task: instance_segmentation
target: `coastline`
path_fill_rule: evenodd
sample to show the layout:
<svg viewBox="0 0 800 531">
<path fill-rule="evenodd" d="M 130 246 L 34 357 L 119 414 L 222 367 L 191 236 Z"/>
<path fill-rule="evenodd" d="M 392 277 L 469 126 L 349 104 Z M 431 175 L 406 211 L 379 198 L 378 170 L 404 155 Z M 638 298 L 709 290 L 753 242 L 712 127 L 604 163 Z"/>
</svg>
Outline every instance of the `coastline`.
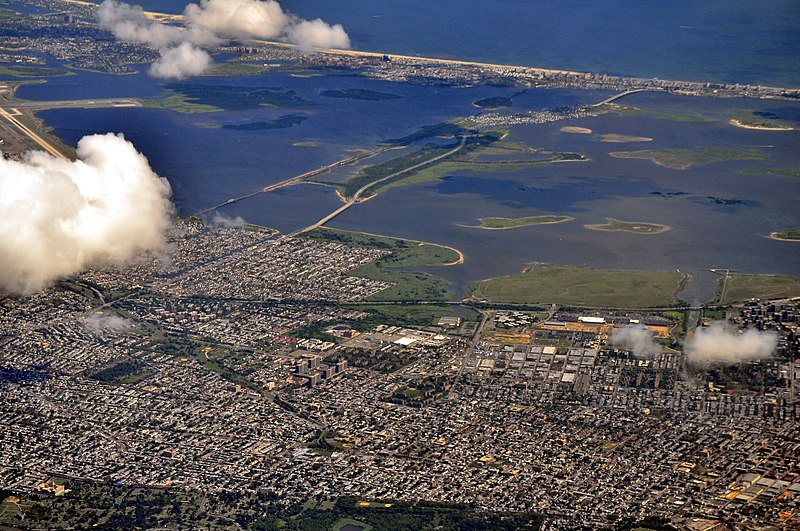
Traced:
<svg viewBox="0 0 800 531">
<path fill-rule="evenodd" d="M 800 243 L 800 239 L 796 239 L 782 238 L 777 235 L 777 232 L 772 232 L 767 236 L 771 239 L 776 241 L 787 242 Z"/>
<path fill-rule="evenodd" d="M 733 126 L 745 129 L 767 131 L 793 131 L 797 129 L 787 126 L 780 126 L 770 127 L 750 125 L 745 124 L 740 121 L 732 118 L 729 122 Z"/>
<path fill-rule="evenodd" d="M 423 245 L 437 246 L 451 250 L 457 254 L 459 258 L 452 262 L 435 265 L 430 267 L 454 266 L 464 262 L 465 258 L 464 254 L 456 248 L 450 246 L 432 242 L 418 240 L 402 237 L 391 236 L 383 234 L 379 234 L 361 231 L 344 231 L 353 233 L 382 238 L 389 238 L 411 242 Z M 333 229 L 337 231 L 341 229 Z"/>
<path fill-rule="evenodd" d="M 529 223 L 505 227 L 488 227 L 480 225 L 470 225 L 455 223 L 456 226 L 467 228 L 471 228 L 483 230 L 508 230 L 525 227 L 543 225 L 557 224 L 574 221 L 575 217 L 566 217 L 568 218 L 555 221 L 536 221 Z"/>
</svg>

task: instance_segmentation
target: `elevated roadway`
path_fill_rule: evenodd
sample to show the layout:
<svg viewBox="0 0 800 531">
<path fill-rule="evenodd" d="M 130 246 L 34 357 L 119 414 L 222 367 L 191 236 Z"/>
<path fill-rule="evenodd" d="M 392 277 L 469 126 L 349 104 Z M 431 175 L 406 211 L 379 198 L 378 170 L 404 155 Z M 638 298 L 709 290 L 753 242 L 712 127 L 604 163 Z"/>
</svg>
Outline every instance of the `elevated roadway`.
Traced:
<svg viewBox="0 0 800 531">
<path fill-rule="evenodd" d="M 265 186 L 263 188 L 247 194 L 229 199 L 224 202 L 194 213 L 193 216 L 198 216 L 212 212 L 221 208 L 261 194 L 273 191 L 288 186 L 301 183 L 305 180 L 343 166 L 349 165 L 364 159 L 369 158 L 389 149 L 393 146 L 381 146 L 372 150 L 355 155 L 320 167 L 279 182 Z"/>
<path fill-rule="evenodd" d="M 630 89 L 632 90 L 627 90 L 623 92 L 612 96 L 598 103 L 592 104 L 591 107 L 598 107 L 615 101 L 631 94 L 650 90 L 652 89 Z"/>
<path fill-rule="evenodd" d="M 419 163 L 389 175 L 378 180 L 367 183 L 355 192 L 352 197 L 346 200 L 345 204 L 340 207 L 315 223 L 290 234 L 293 236 L 305 233 L 321 227 L 355 204 L 371 199 L 374 195 L 361 200 L 361 196 L 369 189 L 398 176 L 415 170 L 438 161 L 454 154 L 464 147 L 467 137 L 463 135 L 457 147 L 433 158 Z"/>
</svg>

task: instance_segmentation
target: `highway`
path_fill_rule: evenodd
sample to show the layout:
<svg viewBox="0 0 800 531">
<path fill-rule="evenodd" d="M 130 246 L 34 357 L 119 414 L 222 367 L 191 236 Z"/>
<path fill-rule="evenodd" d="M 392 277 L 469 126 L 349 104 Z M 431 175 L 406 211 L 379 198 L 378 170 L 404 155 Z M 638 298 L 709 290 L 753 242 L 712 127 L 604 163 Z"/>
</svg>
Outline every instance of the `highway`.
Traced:
<svg viewBox="0 0 800 531">
<path fill-rule="evenodd" d="M 598 107 L 608 103 L 612 102 L 628 95 L 652 89 L 630 89 L 632 90 L 627 90 L 623 92 L 612 96 L 598 103 L 592 104 L 591 107 Z"/>
<path fill-rule="evenodd" d="M 313 224 L 289 234 L 293 236 L 305 233 L 321 227 L 355 204 L 368 200 L 376 195 L 372 195 L 362 200 L 361 195 L 369 189 L 386 181 L 403 174 L 413 171 L 422 167 L 436 162 L 444 158 L 452 155 L 464 147 L 467 137 L 463 135 L 458 146 L 444 153 L 433 158 L 419 163 L 389 175 L 378 180 L 367 183 L 355 192 L 352 197 L 346 200 L 345 204 Z"/>
<path fill-rule="evenodd" d="M 379 146 L 378 148 L 349 157 L 341 160 L 309 171 L 282 181 L 264 187 L 256 191 L 240 196 L 229 199 L 224 202 L 197 212 L 193 215 L 198 216 L 212 212 L 221 208 L 261 194 L 273 191 L 283 187 L 301 183 L 304 180 L 319 175 L 337 168 L 351 164 L 364 159 L 369 158 L 394 147 L 390 146 Z"/>
</svg>

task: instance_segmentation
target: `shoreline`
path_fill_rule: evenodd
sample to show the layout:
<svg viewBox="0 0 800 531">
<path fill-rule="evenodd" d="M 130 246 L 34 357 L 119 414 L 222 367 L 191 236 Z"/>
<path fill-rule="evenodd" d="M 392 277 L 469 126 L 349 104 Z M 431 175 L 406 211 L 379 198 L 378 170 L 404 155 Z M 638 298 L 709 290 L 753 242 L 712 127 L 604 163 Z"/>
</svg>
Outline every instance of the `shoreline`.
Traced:
<svg viewBox="0 0 800 531">
<path fill-rule="evenodd" d="M 636 136 L 613 133 L 607 133 L 601 135 L 601 142 L 608 143 L 632 143 L 649 142 L 653 141 L 653 138 L 641 136 Z"/>
<path fill-rule="evenodd" d="M 745 124 L 738 120 L 734 119 L 730 119 L 729 122 L 733 126 L 745 129 L 753 130 L 770 131 L 793 131 L 798 130 L 794 128 L 789 126 L 781 126 L 769 127 L 763 126 L 749 125 Z"/>
<path fill-rule="evenodd" d="M 571 217 L 566 217 L 568 218 L 556 221 L 547 221 L 535 222 L 511 226 L 505 227 L 487 227 L 480 225 L 468 225 L 457 223 L 454 224 L 460 227 L 467 228 L 471 228 L 483 230 L 508 230 L 525 227 L 541 225 L 545 225 L 565 223 L 568 222 L 573 221 L 577 218 Z"/>
<path fill-rule="evenodd" d="M 589 230 L 608 232 L 624 232 L 642 235 L 651 235 L 660 234 L 669 231 L 672 227 L 663 224 L 634 221 L 623 221 L 612 218 L 607 218 L 608 222 L 604 224 L 586 224 L 582 226 Z M 635 226 L 644 226 L 651 227 L 655 230 L 649 231 L 641 231 L 635 230 Z M 622 224 L 619 226 L 615 227 L 614 224 Z"/>
<path fill-rule="evenodd" d="M 393 53 L 389 51 L 377 52 L 360 50 L 325 48 L 313 48 L 313 51 L 319 53 L 355 57 L 382 58 L 386 55 L 393 60 L 397 59 L 415 62 L 484 68 L 544 76 L 565 76 L 578 79 L 593 78 L 600 74 L 589 71 L 579 71 L 533 66 L 450 59 Z M 704 94 L 700 92 L 708 81 L 698 80 L 662 79 L 657 87 L 642 88 L 638 90 L 666 90 L 677 94 L 717 96 L 717 91 Z M 787 99 L 787 93 L 800 93 L 800 87 L 786 87 L 759 85 L 761 91 L 760 98 L 768 98 Z M 156 22 L 182 22 L 186 18 L 181 14 L 173 14 L 149 11 L 142 11 L 145 17 Z M 299 49 L 298 45 L 271 40 L 254 38 L 241 40 L 294 49 Z M 101 4 L 82 0 L 63 0 L 64 2 L 87 7 L 96 7 Z M 640 82 L 650 82 L 650 78 L 637 77 L 633 75 L 618 76 L 619 80 L 630 80 Z M 725 90 L 734 90 L 723 84 Z"/>
<path fill-rule="evenodd" d="M 419 244 L 426 245 L 437 246 L 451 250 L 457 254 L 459 258 L 452 262 L 429 266 L 433 267 L 452 266 L 464 263 L 465 256 L 461 251 L 454 247 L 433 242 L 424 241 L 401 237 L 392 236 L 361 231 L 352 231 L 341 229 L 328 229 L 331 230 L 337 230 L 381 238 L 388 238 L 398 240 L 402 240 Z M 326 227 L 319 227 L 324 229 Z"/>
<path fill-rule="evenodd" d="M 800 239 L 796 239 L 782 238 L 777 235 L 777 232 L 772 232 L 767 236 L 771 239 L 776 241 L 787 242 L 800 243 Z"/>
</svg>

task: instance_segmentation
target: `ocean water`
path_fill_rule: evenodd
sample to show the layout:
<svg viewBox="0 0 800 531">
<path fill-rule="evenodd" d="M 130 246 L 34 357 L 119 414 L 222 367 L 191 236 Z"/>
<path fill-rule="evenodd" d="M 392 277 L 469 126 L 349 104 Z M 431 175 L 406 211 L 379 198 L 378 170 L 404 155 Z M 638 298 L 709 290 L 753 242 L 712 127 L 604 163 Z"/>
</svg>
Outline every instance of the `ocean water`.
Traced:
<svg viewBox="0 0 800 531">
<path fill-rule="evenodd" d="M 358 0 L 283 0 L 281 4 L 285 10 L 308 19 L 321 18 L 330 23 L 341 23 L 349 33 L 355 49 L 388 53 L 439 57 L 635 76 L 639 77 L 800 87 L 800 4 L 795 0 L 708 0 L 700 2 L 689 0 L 642 0 L 635 2 L 624 0 L 396 0 L 392 1 Z M 150 10 L 180 13 L 187 2 L 180 0 L 142 0 L 137 3 Z"/>
</svg>

